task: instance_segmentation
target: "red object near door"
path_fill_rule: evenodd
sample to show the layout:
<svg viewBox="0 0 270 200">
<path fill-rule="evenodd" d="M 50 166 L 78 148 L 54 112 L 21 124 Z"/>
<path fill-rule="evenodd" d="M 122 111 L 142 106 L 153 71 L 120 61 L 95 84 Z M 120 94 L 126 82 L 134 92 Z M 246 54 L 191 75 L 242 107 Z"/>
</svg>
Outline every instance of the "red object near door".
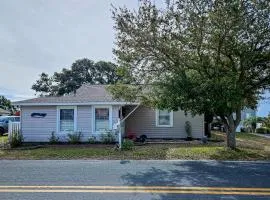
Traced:
<svg viewBox="0 0 270 200">
<path fill-rule="evenodd" d="M 128 130 L 127 137 L 128 139 L 132 140 L 136 140 L 136 133 L 129 131 Z"/>
<path fill-rule="evenodd" d="M 20 116 L 20 111 L 16 111 L 14 115 L 16 116 Z"/>
</svg>

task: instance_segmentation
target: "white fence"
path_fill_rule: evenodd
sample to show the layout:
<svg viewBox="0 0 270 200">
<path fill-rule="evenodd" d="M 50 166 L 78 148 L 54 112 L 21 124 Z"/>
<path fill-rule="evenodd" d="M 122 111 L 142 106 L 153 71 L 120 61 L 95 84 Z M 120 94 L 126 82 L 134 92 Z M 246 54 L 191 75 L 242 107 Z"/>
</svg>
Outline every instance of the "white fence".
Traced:
<svg viewBox="0 0 270 200">
<path fill-rule="evenodd" d="M 16 133 L 21 131 L 21 129 L 20 122 L 13 122 L 9 121 L 8 128 L 8 134 L 10 137 L 12 133 Z"/>
</svg>

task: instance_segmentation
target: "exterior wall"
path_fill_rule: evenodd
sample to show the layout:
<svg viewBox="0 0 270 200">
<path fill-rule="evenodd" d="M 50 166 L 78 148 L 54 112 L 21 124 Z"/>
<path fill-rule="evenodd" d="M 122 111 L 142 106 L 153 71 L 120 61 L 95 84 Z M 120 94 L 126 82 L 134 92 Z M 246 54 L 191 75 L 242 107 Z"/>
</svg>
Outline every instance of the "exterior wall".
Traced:
<svg viewBox="0 0 270 200">
<path fill-rule="evenodd" d="M 52 132 L 57 130 L 56 129 L 56 119 L 57 113 L 56 106 L 22 106 L 21 109 L 21 128 L 25 143 L 26 142 L 44 142 L 48 141 L 49 137 L 50 137 Z M 47 113 L 46 117 L 42 118 L 32 118 L 31 115 L 33 112 L 42 113 Z"/>
<path fill-rule="evenodd" d="M 173 113 L 173 127 L 156 127 L 156 110 L 141 106 L 131 115 L 127 119 L 125 123 L 126 127 L 126 132 L 133 132 L 138 136 L 145 135 L 149 138 L 186 138 L 185 125 L 185 121 L 190 121 L 192 126 L 192 138 L 202 138 L 204 135 L 204 117 L 199 115 L 192 117 L 191 115 L 185 116 L 184 111 L 178 111 Z"/>
<path fill-rule="evenodd" d="M 77 131 L 81 131 L 83 136 L 82 139 L 82 141 L 88 141 L 89 137 L 91 136 L 92 130 L 92 110 L 91 106 L 77 106 Z"/>
<path fill-rule="evenodd" d="M 119 116 L 119 112 L 120 106 L 112 106 L 112 124 L 113 124 L 117 123 Z"/>
<path fill-rule="evenodd" d="M 185 116 L 183 111 L 174 112 L 173 123 L 173 127 L 156 127 L 156 121 L 155 110 L 144 107 L 139 107 L 125 122 L 126 132 L 130 131 L 135 133 L 139 136 L 143 134 L 147 135 L 148 138 L 186 138 L 185 127 L 185 122 L 190 121 L 192 125 L 192 136 L 195 138 L 200 138 L 203 136 L 204 132 L 203 116 L 197 116 L 193 117 L 189 116 Z M 52 132 L 57 132 L 57 106 L 21 106 L 21 127 L 25 142 L 48 142 Z M 77 106 L 77 131 L 81 131 L 83 135 L 82 141 L 87 141 L 92 134 L 92 129 L 93 115 L 91 106 Z M 112 124 L 116 123 L 118 119 L 119 111 L 120 106 L 112 106 Z M 42 113 L 47 113 L 46 117 L 42 118 L 32 118 L 31 115 L 33 112 Z"/>
<path fill-rule="evenodd" d="M 57 130 L 57 106 L 21 106 L 21 127 L 25 142 L 48 142 L 52 132 L 54 131 L 60 138 L 66 138 L 66 135 L 60 134 L 58 135 Z M 87 141 L 92 134 L 93 111 L 91 106 L 77 106 L 77 131 L 81 131 L 83 136 L 81 141 Z M 112 106 L 112 124 L 116 123 L 118 119 L 119 106 Z M 31 114 L 35 112 L 38 113 L 47 113 L 46 117 L 42 118 L 31 118 Z"/>
</svg>

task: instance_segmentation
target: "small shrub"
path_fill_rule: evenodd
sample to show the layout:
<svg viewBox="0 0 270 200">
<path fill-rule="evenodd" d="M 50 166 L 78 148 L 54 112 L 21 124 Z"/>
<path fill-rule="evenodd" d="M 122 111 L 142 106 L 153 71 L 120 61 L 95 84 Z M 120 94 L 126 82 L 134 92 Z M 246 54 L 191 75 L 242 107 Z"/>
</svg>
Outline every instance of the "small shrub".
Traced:
<svg viewBox="0 0 270 200">
<path fill-rule="evenodd" d="M 95 136 L 90 136 L 92 137 L 89 137 L 88 141 L 91 145 L 92 144 L 96 143 L 96 137 Z"/>
<path fill-rule="evenodd" d="M 185 130 L 187 134 L 187 139 L 192 139 L 192 127 L 190 122 L 188 121 L 186 121 L 185 124 Z"/>
<path fill-rule="evenodd" d="M 81 143 L 81 141 L 82 133 L 80 132 L 72 132 L 74 133 L 69 133 L 68 136 L 68 142 L 72 144 L 77 144 Z"/>
<path fill-rule="evenodd" d="M 265 134 L 270 133 L 270 129 L 265 127 L 260 127 L 262 128 L 257 128 L 256 131 L 256 133 L 263 134 Z"/>
<path fill-rule="evenodd" d="M 106 132 L 102 134 L 101 135 L 101 142 L 105 144 L 110 144 L 115 142 L 115 136 L 111 131 L 107 131 L 109 132 Z"/>
<path fill-rule="evenodd" d="M 134 147 L 134 142 L 132 140 L 126 139 L 125 139 L 122 144 L 122 149 L 125 150 L 132 150 Z"/>
<path fill-rule="evenodd" d="M 9 137 L 9 143 L 11 147 L 12 148 L 17 147 L 22 145 L 23 141 L 23 136 L 20 131 L 15 131 L 14 133 L 13 131 Z"/>
<path fill-rule="evenodd" d="M 50 138 L 49 139 L 49 143 L 51 144 L 55 144 L 59 143 L 59 137 L 56 136 L 54 130 L 51 134 Z"/>
</svg>

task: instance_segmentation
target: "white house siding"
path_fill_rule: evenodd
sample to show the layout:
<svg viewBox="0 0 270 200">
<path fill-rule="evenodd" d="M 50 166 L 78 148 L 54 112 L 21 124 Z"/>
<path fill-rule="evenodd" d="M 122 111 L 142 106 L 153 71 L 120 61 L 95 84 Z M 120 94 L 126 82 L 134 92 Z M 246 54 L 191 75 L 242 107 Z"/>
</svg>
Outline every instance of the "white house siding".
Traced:
<svg viewBox="0 0 270 200">
<path fill-rule="evenodd" d="M 77 106 L 77 131 L 78 131 L 82 132 L 83 138 L 82 136 L 82 141 L 88 141 L 89 137 L 91 136 L 92 130 L 92 110 L 91 106 Z"/>
<path fill-rule="evenodd" d="M 57 106 L 21 106 L 21 115 L 22 133 L 24 137 L 24 142 L 48 142 L 52 132 L 54 131 L 57 135 Z M 92 106 L 77 106 L 77 131 L 81 132 L 83 136 L 81 141 L 87 141 L 92 134 Z M 112 106 L 112 124 L 116 123 L 118 119 L 119 106 Z M 33 113 L 47 113 L 46 117 L 42 118 L 32 118 L 31 115 Z M 62 138 L 64 135 L 58 135 Z"/>
<path fill-rule="evenodd" d="M 130 131 L 136 133 L 138 136 L 144 134 L 151 138 L 186 138 L 185 127 L 185 122 L 190 121 L 192 125 L 192 136 L 195 138 L 200 138 L 204 135 L 203 120 L 203 116 L 197 116 L 193 117 L 189 116 L 186 117 L 183 111 L 174 112 L 174 118 L 173 127 L 156 127 L 156 123 L 155 110 L 144 107 L 140 107 L 125 121 L 126 132 Z M 52 131 L 57 132 L 57 106 L 21 106 L 21 127 L 25 142 L 47 142 L 50 138 Z M 82 132 L 83 136 L 83 141 L 87 141 L 92 133 L 92 110 L 91 106 L 77 106 L 77 130 Z M 117 122 L 119 113 L 119 106 L 112 106 L 112 122 L 113 124 Z M 31 115 L 33 113 L 47 113 L 46 117 L 42 118 L 32 118 Z"/>
<path fill-rule="evenodd" d="M 21 126 L 22 132 L 24 139 L 25 142 L 44 142 L 48 141 L 49 137 L 50 137 L 52 132 L 57 130 L 56 129 L 56 114 L 57 116 L 56 106 L 21 106 Z M 47 113 L 46 117 L 42 118 L 32 118 L 31 115 L 33 113 Z"/>
<path fill-rule="evenodd" d="M 112 109 L 112 124 L 118 123 L 117 122 L 119 118 L 119 112 L 120 106 L 113 106 Z"/>
<path fill-rule="evenodd" d="M 204 135 L 204 117 L 199 115 L 192 117 L 191 115 L 185 116 L 184 111 L 178 111 L 173 113 L 173 127 L 156 127 L 156 120 L 155 111 L 156 110 L 141 106 L 127 119 L 125 125 L 126 129 L 126 133 L 128 132 L 132 132 L 139 136 L 144 134 L 149 138 L 186 138 L 187 136 L 185 130 L 185 122 L 190 120 L 192 127 L 192 138 L 202 138 Z"/>
</svg>

